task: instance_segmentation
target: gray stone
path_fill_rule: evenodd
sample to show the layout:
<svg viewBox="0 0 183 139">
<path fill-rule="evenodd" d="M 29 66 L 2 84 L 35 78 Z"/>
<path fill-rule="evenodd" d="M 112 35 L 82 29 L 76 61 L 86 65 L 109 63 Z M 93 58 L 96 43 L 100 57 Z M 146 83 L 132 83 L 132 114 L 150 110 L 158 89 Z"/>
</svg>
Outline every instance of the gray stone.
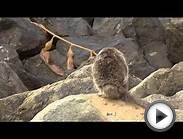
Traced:
<svg viewBox="0 0 183 139">
<path fill-rule="evenodd" d="M 19 93 L 26 91 L 27 91 L 27 88 L 26 87 L 17 75 L 9 65 L 5 62 L 0 61 L 0 89 L 1 87 L 0 92 L 0 98 L 6 97 L 14 94 Z"/>
<path fill-rule="evenodd" d="M 104 119 L 100 112 L 88 102 L 88 96 L 86 95 L 78 95 L 76 96 L 69 96 L 63 99 L 59 100 L 56 101 L 50 104 L 36 115 L 31 121 L 34 122 L 46 121 L 50 122 L 59 121 L 63 122 L 66 121 L 76 121 L 74 122 L 80 121 L 84 122 L 85 121 L 104 121 Z"/>
<path fill-rule="evenodd" d="M 137 40 L 142 47 L 153 41 L 158 41 L 162 42 L 165 41 L 165 30 L 163 26 L 159 20 L 158 18 L 134 18 L 133 23 L 133 27 L 134 25 L 137 37 Z"/>
<path fill-rule="evenodd" d="M 96 18 L 94 19 L 93 28 L 97 33 L 97 34 L 101 35 L 110 36 L 125 36 L 127 38 L 132 38 L 136 40 L 136 33 L 135 29 L 133 25 L 133 22 L 134 18 L 130 17 L 132 18 Z"/>
<path fill-rule="evenodd" d="M 169 61 L 168 56 L 167 47 L 165 43 L 165 31 L 164 27 L 158 18 L 95 18 L 93 27 L 96 32 L 100 35 L 107 36 L 124 36 L 127 38 L 133 38 L 133 42 L 135 42 L 138 46 L 139 44 L 139 53 L 140 53 L 138 58 L 132 65 L 131 69 L 134 69 L 139 71 L 135 71 L 131 72 L 133 74 L 143 79 L 152 72 L 160 68 L 172 67 L 172 63 Z M 144 72 L 143 66 L 144 67 L 148 69 L 148 70 Z M 137 63 L 138 67 L 134 67 Z M 143 73 L 144 75 L 140 74 Z M 149 71 L 149 73 L 146 72 Z"/>
<path fill-rule="evenodd" d="M 0 61 L 5 62 L 6 62 L 11 69 L 13 69 L 13 70 L 17 75 L 19 79 L 20 80 L 21 80 L 26 87 L 26 88 L 30 90 L 38 88 L 44 85 L 42 80 L 38 79 L 37 76 L 38 75 L 34 75 L 29 72 L 25 70 L 20 59 L 19 60 L 19 55 L 17 53 L 15 49 L 6 44 L 2 44 L 1 46 L 0 44 Z M 38 72 L 37 74 L 39 74 Z"/>
<path fill-rule="evenodd" d="M 29 57 L 29 56 L 37 54 L 41 48 L 42 44 L 46 42 L 46 34 L 37 27 L 35 25 L 31 24 L 29 19 L 27 18 L 1 18 L 0 23 L 0 44 L 6 44 L 15 49 L 16 49 L 19 54 L 20 54 L 21 58 Z"/>
<path fill-rule="evenodd" d="M 36 90 L 30 91 L 29 91 L 15 95 L 9 96 L 10 97 L 4 99 L 0 99 L 0 106 L 1 110 L 0 108 L 0 121 L 16 121 L 14 120 L 21 121 L 28 121 L 32 119 L 35 115 L 49 104 L 55 101 L 63 98 L 70 95 L 82 94 L 97 93 L 97 91 L 93 85 L 93 81 L 89 78 L 77 79 L 79 78 L 75 78 L 73 79 L 69 79 L 53 83 L 53 84 L 48 85 Z M 17 104 L 12 103 L 8 103 L 6 102 L 11 102 L 12 100 L 16 100 L 15 103 Z M 9 109 L 8 114 L 6 109 Z M 18 98 L 23 98 L 19 100 Z M 13 106 L 16 105 L 16 108 Z"/>
<path fill-rule="evenodd" d="M 171 20 L 171 22 L 165 26 L 166 32 L 166 42 L 168 49 L 168 57 L 173 64 L 177 63 L 181 61 L 183 61 L 183 54 L 182 56 L 183 51 L 183 47 L 182 45 L 183 41 L 182 37 L 183 39 L 183 20 L 181 17 L 178 21 L 178 19 Z"/>
<path fill-rule="evenodd" d="M 130 92 L 134 95 L 139 97 L 143 97 L 143 98 L 151 94 L 161 94 L 167 96 L 171 96 L 175 94 L 177 92 L 181 90 L 183 90 L 183 81 L 182 83 L 183 77 L 183 62 L 180 62 L 172 67 L 171 69 L 167 68 L 163 68 L 156 71 L 151 74 L 147 77 L 139 84 L 130 90 Z"/>
<path fill-rule="evenodd" d="M 146 46 L 145 44 L 143 51 L 144 49 L 144 54 L 146 59 L 151 66 L 157 69 L 162 68 L 167 68 L 172 66 L 172 64 L 169 60 L 167 56 L 168 56 L 167 50 L 167 46 L 163 43 L 159 41 L 154 41 L 150 43 L 149 42 Z"/>
<path fill-rule="evenodd" d="M 177 109 L 182 110 L 183 108 L 183 90 L 180 91 L 175 94 L 176 95 L 170 96 L 165 96 L 161 94 L 153 94 L 148 96 L 144 98 L 144 100 L 149 102 L 151 103 L 158 100 L 164 100 L 168 102 L 170 104 L 171 104 L 174 109 Z"/>
<path fill-rule="evenodd" d="M 84 19 L 80 18 L 60 18 L 48 17 L 46 18 L 31 18 L 31 20 L 35 21 L 42 24 L 50 30 L 56 34 L 62 36 L 73 36 L 92 35 L 93 32 L 89 24 Z"/>
</svg>

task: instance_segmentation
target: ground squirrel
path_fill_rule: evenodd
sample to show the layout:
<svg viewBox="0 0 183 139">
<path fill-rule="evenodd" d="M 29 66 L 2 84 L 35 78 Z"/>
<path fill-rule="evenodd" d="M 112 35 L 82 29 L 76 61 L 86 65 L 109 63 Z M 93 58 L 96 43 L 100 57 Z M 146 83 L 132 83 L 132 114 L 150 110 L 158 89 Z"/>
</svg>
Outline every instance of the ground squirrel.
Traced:
<svg viewBox="0 0 183 139">
<path fill-rule="evenodd" d="M 103 48 L 97 55 L 94 61 L 92 68 L 92 74 L 94 83 L 96 87 L 99 91 L 99 96 L 111 99 L 123 99 L 124 101 L 133 102 L 141 106 L 146 107 L 149 103 L 139 98 L 137 98 L 131 95 L 130 94 L 128 90 L 128 76 L 129 72 L 127 62 L 126 62 L 124 54 L 115 48 L 111 47 L 106 47 L 108 48 Z"/>
</svg>

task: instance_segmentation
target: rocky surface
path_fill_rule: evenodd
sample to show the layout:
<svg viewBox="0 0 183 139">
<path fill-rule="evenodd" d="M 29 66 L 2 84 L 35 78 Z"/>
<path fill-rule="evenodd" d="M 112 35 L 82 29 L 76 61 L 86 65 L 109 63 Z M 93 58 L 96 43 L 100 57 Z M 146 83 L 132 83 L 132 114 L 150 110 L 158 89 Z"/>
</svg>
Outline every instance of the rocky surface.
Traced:
<svg viewBox="0 0 183 139">
<path fill-rule="evenodd" d="M 78 97 L 74 96 L 71 96 L 67 97 L 64 99 L 58 100 L 54 102 L 49 105 L 35 116 L 32 121 L 32 122 L 37 121 L 103 121 L 104 119 L 98 110 L 89 103 L 88 104 L 88 99 L 86 95 L 83 95 Z"/>
<path fill-rule="evenodd" d="M 170 67 L 173 65 L 172 64 L 167 57 L 168 53 L 167 51 L 167 47 L 165 43 L 165 29 L 158 18 L 95 18 L 93 27 L 97 32 L 97 33 L 101 35 L 114 36 L 124 36 L 127 38 L 133 38 L 139 45 L 140 46 L 145 58 L 149 65 L 153 67 L 154 71 L 159 68 L 166 67 Z"/>
<path fill-rule="evenodd" d="M 33 122 L 48 121 L 81 121 L 111 121 L 120 121 L 129 120 L 142 121 L 143 119 L 144 109 L 134 104 L 132 104 L 116 100 L 111 101 L 111 100 L 104 99 L 94 94 L 92 95 L 81 95 L 69 96 L 63 99 L 54 102 L 49 105 L 35 116 L 31 121 Z M 128 115 L 127 117 L 126 111 L 128 111 Z"/>
<path fill-rule="evenodd" d="M 61 100 L 65 97 L 70 95 L 85 94 L 96 94 L 98 91 L 95 89 L 90 72 L 91 65 L 88 65 L 83 67 L 79 70 L 74 72 L 70 75 L 69 75 L 67 79 L 52 84 L 33 91 L 27 91 L 27 92 L 14 95 L 10 96 L 6 98 L 0 99 L 0 117 L 1 121 L 13 120 L 24 121 L 28 121 L 32 119 L 36 114 L 42 110 L 48 105 L 57 100 Z M 152 102 L 156 100 L 161 99 L 169 101 L 176 109 L 182 109 L 182 91 L 178 92 L 178 89 L 171 97 L 167 94 L 165 92 L 165 94 L 157 92 L 156 87 L 153 88 L 154 84 L 150 85 L 146 85 L 152 87 L 150 89 L 155 92 L 151 94 L 144 94 L 143 99 L 149 102 Z M 138 85 L 131 89 L 131 91 L 134 95 L 139 97 L 139 92 L 142 91 L 147 92 L 149 91 L 140 90 L 141 88 L 142 90 L 141 85 L 144 81 L 138 84 Z M 163 78 L 160 77 L 172 77 L 167 75 L 158 74 L 156 74 L 160 72 L 156 72 L 151 74 L 156 75 L 155 78 L 157 85 Z M 175 84 L 169 84 L 164 83 L 164 87 L 162 89 L 168 88 L 167 89 L 167 91 L 169 91 L 168 89 L 173 90 L 170 88 L 176 87 Z M 180 63 L 176 65 L 171 69 L 173 73 L 175 69 L 181 71 L 182 67 L 182 63 Z M 148 83 L 150 82 L 154 83 L 152 79 L 152 75 L 150 75 L 144 80 Z M 163 69 L 159 71 L 166 71 L 166 69 Z M 181 83 L 179 80 L 179 85 L 177 84 L 178 87 Z M 10 103 L 13 99 L 14 103 Z M 179 75 L 180 78 L 182 76 Z M 163 80 L 167 81 L 167 79 Z M 171 72 L 167 72 L 170 73 L 171 75 Z M 154 80 L 154 75 L 153 78 Z M 167 85 L 168 87 L 165 86 Z"/>
<path fill-rule="evenodd" d="M 49 51 L 51 61 L 55 64 L 63 69 L 65 73 L 64 76 L 60 76 L 53 72 L 40 57 L 40 52 L 47 42 L 52 36 L 38 27 L 30 23 L 30 19 L 36 22 L 41 23 L 56 34 L 61 36 L 65 39 L 82 46 L 94 50 L 98 53 L 102 48 L 109 47 L 114 47 L 123 52 L 127 60 L 130 72 L 129 79 L 129 85 L 130 91 L 135 97 L 139 97 L 146 101 L 151 102 L 161 99 L 168 101 L 176 109 L 178 120 L 183 120 L 182 105 L 183 75 L 182 38 L 182 18 L 97 18 L 89 17 L 87 18 L 0 18 L 0 121 L 33 121 L 37 119 L 44 121 L 65 121 L 69 120 L 82 121 L 95 121 L 136 120 L 140 120 L 144 109 L 134 107 L 121 101 L 116 101 L 112 102 L 96 96 L 98 92 L 94 85 L 91 74 L 92 60 L 88 61 L 90 54 L 88 52 L 73 46 L 74 58 L 74 63 L 77 69 L 67 70 L 67 53 L 69 45 L 58 39 L 54 39 L 53 48 Z M 117 112 L 117 116 L 113 114 L 118 110 L 122 112 Z M 124 114 L 131 113 L 131 116 Z M 50 115 L 54 112 L 54 116 Z"/>
<path fill-rule="evenodd" d="M 40 111 L 49 104 L 55 101 L 63 98 L 70 95 L 83 94 L 97 93 L 98 92 L 94 86 L 91 74 L 91 65 L 87 65 L 69 75 L 66 80 L 59 81 L 36 90 L 31 91 L 27 91 L 27 92 L 14 95 L 10 96 L 6 98 L 0 99 L 0 107 L 3 109 L 0 109 L 0 120 L 5 121 L 9 120 L 28 121 L 38 112 Z M 134 76 L 130 76 L 130 83 L 133 83 L 129 86 L 134 86 L 140 82 L 140 81 L 141 80 Z M 13 99 L 15 103 L 10 103 Z M 18 99 L 21 98 L 20 100 Z"/>
<path fill-rule="evenodd" d="M 75 78 L 77 79 L 71 79 L 60 81 L 33 91 L 28 91 L 24 93 L 21 93 L 4 98 L 0 99 L 0 108 L 1 106 L 0 113 L 0 120 L 3 121 L 13 121 L 11 120 L 29 121 L 36 113 L 40 111 L 46 106 L 52 102 L 70 95 L 83 94 L 93 93 L 97 93 L 97 91 L 93 85 L 93 81 L 89 78 L 85 78 L 81 79 Z M 12 100 L 16 101 L 12 104 L 11 102 Z"/>
<path fill-rule="evenodd" d="M 41 81 L 37 76 L 38 75 L 34 75 L 24 69 L 24 67 L 21 60 L 20 61 L 19 56 L 15 49 L 6 44 L 2 44 L 4 45 L 0 45 L 0 59 L 1 63 L 7 63 L 9 67 L 15 74 L 17 74 L 18 77 L 25 86 L 26 88 L 30 90 L 38 88 L 44 85 L 45 85 L 42 79 Z M 13 90 L 11 94 L 13 94 L 14 91 Z M 2 71 L 1 71 L 2 73 L 4 72 Z M 25 92 L 25 89 L 24 90 Z"/>
<path fill-rule="evenodd" d="M 76 95 L 65 97 L 64 99 L 58 100 L 50 104 L 36 115 L 31 121 L 32 122 L 42 122 L 46 121 L 50 122 L 61 121 L 75 121 L 73 122 L 82 121 L 135 121 L 144 121 L 144 109 L 137 105 L 132 103 L 129 103 L 118 100 L 109 100 L 102 98 L 101 98 L 94 94 L 89 94 L 87 95 Z M 149 102 L 157 100 L 164 100 L 168 101 L 172 106 L 178 105 L 175 108 L 176 116 L 176 121 L 182 121 L 183 115 L 182 106 L 182 92 L 178 92 L 177 94 L 170 98 L 167 97 L 159 94 L 154 94 L 154 95 L 144 99 L 145 100 L 149 101 Z"/>
<path fill-rule="evenodd" d="M 149 102 L 153 102 L 159 100 L 164 100 L 168 102 L 172 105 L 173 108 L 174 106 L 174 109 L 183 109 L 183 101 L 182 103 L 183 95 L 183 90 L 180 91 L 176 93 L 175 94 L 175 95 L 168 97 L 170 96 L 166 96 L 161 94 L 153 94 L 148 96 L 143 99 L 144 100 Z"/>
<path fill-rule="evenodd" d="M 92 35 L 92 29 L 88 23 L 87 21 L 82 18 L 57 18 L 50 17 L 46 18 L 31 18 L 32 21 L 35 21 L 42 24 L 55 33 L 62 36 L 77 36 Z"/>
<path fill-rule="evenodd" d="M 23 83 L 18 76 L 9 65 L 5 62 L 0 62 L 0 89 L 1 87 L 0 92 L 0 98 L 6 97 L 14 94 L 19 93 L 26 91 L 27 91 L 27 89 Z"/>
<path fill-rule="evenodd" d="M 21 58 L 23 58 L 35 55 L 39 53 L 39 51 L 41 48 L 40 46 L 46 42 L 47 38 L 46 39 L 46 34 L 37 27 L 30 23 L 30 22 L 29 18 L 0 18 L 0 44 L 7 44 L 11 47 L 15 49 L 20 54 Z"/>
<path fill-rule="evenodd" d="M 183 89 L 183 81 L 182 83 L 183 77 L 183 62 L 181 62 L 175 65 L 170 69 L 169 68 L 165 69 L 160 69 L 154 72 L 143 80 L 142 82 L 130 90 L 130 92 L 134 95 L 138 96 L 139 97 L 145 97 L 151 94 L 161 94 L 167 96 L 171 96 L 175 94 L 177 92 Z"/>
<path fill-rule="evenodd" d="M 183 31 L 182 29 L 183 25 L 183 20 L 179 20 L 173 19 L 175 20 L 171 20 L 171 22 L 165 26 L 166 32 L 166 42 L 168 49 L 168 57 L 172 63 L 177 63 L 183 60 L 182 51 L 183 53 L 182 44 L 183 39 L 182 41 Z"/>
</svg>

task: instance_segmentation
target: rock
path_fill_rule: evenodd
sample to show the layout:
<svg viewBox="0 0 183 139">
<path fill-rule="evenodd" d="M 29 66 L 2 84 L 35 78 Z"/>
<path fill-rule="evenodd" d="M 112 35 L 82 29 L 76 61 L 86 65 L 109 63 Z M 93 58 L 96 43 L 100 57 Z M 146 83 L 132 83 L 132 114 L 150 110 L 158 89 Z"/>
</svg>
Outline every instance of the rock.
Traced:
<svg viewBox="0 0 183 139">
<path fill-rule="evenodd" d="M 163 68 L 156 71 L 151 74 L 147 77 L 139 84 L 130 90 L 131 93 L 136 96 L 143 98 L 151 94 L 161 94 L 167 96 L 171 96 L 175 94 L 177 92 L 181 90 L 183 90 L 183 81 L 182 83 L 183 77 L 183 62 L 180 62 L 172 67 L 171 69 L 167 68 Z"/>
<path fill-rule="evenodd" d="M 93 26 L 94 18 L 92 17 L 87 17 L 83 18 L 83 19 L 88 22 L 88 24 L 92 27 Z"/>
<path fill-rule="evenodd" d="M 25 70 L 20 59 L 19 60 L 19 56 L 14 48 L 12 48 L 8 45 L 6 44 L 2 44 L 4 45 L 0 45 L 0 61 L 6 62 L 11 69 L 13 69 L 13 70 L 18 77 L 21 81 L 26 87 L 26 88 L 30 90 L 38 88 L 44 85 L 42 80 L 38 79 L 36 74 L 34 77 L 34 75 Z M 37 74 L 39 74 L 38 72 Z"/>
<path fill-rule="evenodd" d="M 92 80 L 92 74 L 91 76 L 92 70 L 91 71 L 92 64 L 84 66 L 83 67 L 79 69 L 74 72 L 71 73 L 67 78 L 67 79 L 80 78 L 85 78 L 90 77 Z"/>
<path fill-rule="evenodd" d="M 46 82 L 42 80 L 36 75 L 34 75 L 26 71 L 23 66 L 21 62 L 21 64 L 14 63 L 10 63 L 12 64 L 9 64 L 14 70 L 17 74 L 21 80 L 28 89 L 28 90 L 32 90 L 42 87 L 44 85 L 50 83 L 48 82 L 44 83 Z"/>
<path fill-rule="evenodd" d="M 49 105 L 35 116 L 31 121 L 33 122 L 38 121 L 76 121 L 74 122 L 81 121 L 102 121 L 104 120 L 102 116 L 98 110 L 96 108 L 89 104 L 87 99 L 84 95 L 80 95 L 80 97 L 71 96 L 67 97 L 64 99 L 58 100 L 54 102 Z"/>
<path fill-rule="evenodd" d="M 147 62 L 147 59 L 146 61 L 142 53 L 143 52 L 139 52 L 139 56 L 134 59 L 128 63 L 129 69 L 130 74 L 134 75 L 139 78 L 142 79 L 144 79 L 146 77 L 151 73 L 157 69 L 153 67 Z"/>
<path fill-rule="evenodd" d="M 146 59 L 151 66 L 157 69 L 161 68 L 165 68 L 172 67 L 172 63 L 169 61 L 168 57 L 167 46 L 162 42 L 158 41 L 154 41 L 150 43 L 149 42 L 146 46 L 145 44 L 143 51 L 144 49 L 144 54 Z"/>
<path fill-rule="evenodd" d="M 183 31 L 182 29 L 183 25 L 183 21 L 180 17 L 180 19 L 176 19 L 172 20 L 171 21 L 168 25 L 167 23 L 165 27 L 166 31 L 166 42 L 168 49 L 168 57 L 171 62 L 175 64 L 176 63 L 181 62 L 179 61 L 183 61 L 183 54 L 182 56 L 183 49 L 182 45 L 183 41 L 182 36 L 183 38 Z"/>
<path fill-rule="evenodd" d="M 0 21 L 0 44 L 6 44 L 13 48 L 17 51 L 20 56 L 21 60 L 22 59 L 38 54 L 41 48 L 42 44 L 46 42 L 46 36 L 44 32 L 34 25 L 29 22 L 31 21 L 27 18 L 1 18 Z"/>
<path fill-rule="evenodd" d="M 165 43 L 165 31 L 164 27 L 161 23 L 158 18 L 134 18 L 133 23 L 133 25 L 135 29 L 137 37 L 137 40 L 142 50 L 143 50 L 144 56 L 148 63 L 157 70 L 157 69 L 171 67 L 172 65 L 168 58 L 168 49 Z"/>
<path fill-rule="evenodd" d="M 146 68 L 148 65 L 149 71 L 151 71 L 152 72 L 160 68 L 162 68 L 171 67 L 172 65 L 168 58 L 167 46 L 165 44 L 165 31 L 164 27 L 161 23 L 158 18 L 95 18 L 93 27 L 96 32 L 100 35 L 114 36 L 115 35 L 123 36 L 123 35 L 127 38 L 131 38 L 135 39 L 133 41 L 137 43 L 140 47 L 139 48 L 143 57 L 137 60 L 141 62 L 141 66 L 139 66 L 140 68 L 145 66 Z M 145 72 L 145 76 L 141 75 L 136 75 L 143 72 L 139 71 L 135 73 L 132 73 L 141 78 L 143 79 L 148 75 L 150 74 L 146 73 Z"/>
<path fill-rule="evenodd" d="M 159 20 L 158 18 L 95 18 L 94 21 L 93 25 L 93 29 L 99 34 L 102 35 L 106 35 L 111 36 L 118 35 L 123 36 L 123 35 L 127 38 L 132 38 L 134 39 L 142 45 L 144 45 L 153 41 L 161 41 L 165 39 L 165 31 L 163 26 Z"/>
<path fill-rule="evenodd" d="M 130 75 L 129 73 L 129 89 L 130 89 L 138 85 L 142 80 L 139 78 L 133 75 Z"/>
<path fill-rule="evenodd" d="M 154 68 L 148 64 L 146 60 L 144 58 L 142 51 L 139 51 L 139 47 L 138 46 L 132 39 L 128 38 L 129 39 L 119 36 L 81 36 L 79 37 L 67 37 L 66 39 L 79 45 L 81 45 L 96 51 L 97 52 L 99 52 L 102 48 L 109 47 L 114 47 L 118 49 L 124 53 L 128 63 L 130 71 L 130 73 L 142 79 L 144 78 L 152 72 L 155 71 L 155 68 Z M 83 61 L 86 61 L 89 57 L 89 52 L 87 52 L 77 48 L 75 48 L 73 49 L 75 56 L 74 61 L 77 67 L 79 67 Z M 63 59 L 66 57 L 67 47 L 64 47 L 65 44 L 59 41 L 56 46 L 56 48 L 63 57 L 60 58 Z"/>
<path fill-rule="evenodd" d="M 74 121 L 104 121 L 109 121 L 128 120 L 132 119 L 136 121 L 139 121 L 143 119 L 143 115 L 141 113 L 145 112 L 142 108 L 134 104 L 130 104 L 122 101 L 120 100 L 113 100 L 113 101 L 101 98 L 95 94 L 81 95 L 83 94 L 79 95 L 75 95 L 66 97 L 64 99 L 58 100 L 52 103 L 45 108 L 36 115 L 31 121 L 31 122 L 44 121 Z M 127 115 L 124 113 L 128 113 Z"/>
<path fill-rule="evenodd" d="M 27 89 L 26 87 L 17 75 L 9 65 L 5 62 L 0 61 L 0 89 L 1 87 L 0 92 L 0 98 L 6 97 L 14 94 L 20 93 L 28 90 Z"/>
<path fill-rule="evenodd" d="M 49 104 L 55 101 L 70 95 L 83 94 L 93 93 L 97 93 L 97 91 L 93 85 L 93 81 L 89 78 L 83 78 L 81 79 L 75 78 L 71 79 L 68 79 L 53 83 L 53 84 L 48 85 L 36 90 L 30 91 L 16 95 L 9 96 L 9 97 L 4 99 L 0 99 L 0 105 L 2 104 L 0 111 L 0 121 L 16 121 L 14 120 L 23 121 L 28 121 L 32 119 L 36 114 Z M 11 102 L 13 100 L 18 100 L 14 103 L 8 103 L 6 102 Z M 19 97 L 22 98 L 20 103 L 18 99 Z M 6 112 L 6 109 L 9 109 L 8 113 L 3 113 Z M 14 108 L 14 106 L 15 105 L 18 107 Z"/>
<path fill-rule="evenodd" d="M 25 70 L 19 58 L 23 58 L 22 56 L 27 53 L 31 54 L 26 56 L 28 57 L 34 55 L 31 51 L 37 50 L 41 48 L 40 45 L 44 42 L 46 37 L 45 36 L 38 28 L 31 24 L 27 18 L 2 18 L 4 19 L 0 20 L 0 24 L 2 24 L 2 27 L 0 31 L 0 35 L 4 35 L 0 38 L 0 44 L 1 42 L 0 49 L 0 55 L 1 53 L 0 59 L 7 62 L 8 64 L 14 71 L 26 87 L 26 88 L 32 90 L 40 87 L 44 84 L 41 80 L 37 79 L 37 77 L 26 71 Z M 19 52 L 19 54 L 16 53 Z"/>
<path fill-rule="evenodd" d="M 45 18 L 31 18 L 31 20 L 35 21 L 42 24 L 50 30 L 58 35 L 63 36 L 75 36 L 92 35 L 93 33 L 93 32 L 89 24 L 84 19 L 80 18 L 58 18 L 49 17 Z"/>
<path fill-rule="evenodd" d="M 168 102 L 170 103 L 168 104 L 171 104 L 174 109 L 179 109 L 179 110 L 181 109 L 182 111 L 183 107 L 183 90 L 180 91 L 176 93 L 174 94 L 176 95 L 170 96 L 165 96 L 161 94 L 153 94 L 148 96 L 143 99 L 143 100 L 147 101 L 151 103 L 158 100 L 164 100 Z"/>
<path fill-rule="evenodd" d="M 142 47 L 153 41 L 158 41 L 162 42 L 165 41 L 165 30 L 163 26 L 159 20 L 158 18 L 134 18 L 133 23 L 133 27 L 134 25 L 135 29 L 138 41 Z"/>
<path fill-rule="evenodd" d="M 93 29 L 98 33 L 96 34 L 102 35 L 113 36 L 117 35 L 120 36 L 124 36 L 128 38 L 135 38 L 136 35 L 135 32 L 134 28 L 130 25 L 132 25 L 133 18 L 94 18 Z"/>
<path fill-rule="evenodd" d="M 18 108 L 23 102 L 26 97 L 27 97 L 28 93 L 29 92 L 25 92 L 23 93 L 15 94 L 11 96 L 4 98 L 0 99 L 0 121 L 16 121 L 16 120 L 12 120 L 12 117 L 14 117 L 14 114 L 15 112 Z M 22 120 L 17 120 L 19 121 L 20 121 Z"/>
</svg>

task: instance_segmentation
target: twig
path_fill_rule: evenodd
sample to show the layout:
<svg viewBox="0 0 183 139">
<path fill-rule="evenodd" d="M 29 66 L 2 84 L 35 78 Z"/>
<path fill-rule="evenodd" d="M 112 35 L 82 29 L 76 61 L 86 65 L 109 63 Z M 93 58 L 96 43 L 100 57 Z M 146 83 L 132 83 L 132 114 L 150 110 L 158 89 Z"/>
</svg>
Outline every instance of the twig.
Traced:
<svg viewBox="0 0 183 139">
<path fill-rule="evenodd" d="M 80 45 L 75 44 L 57 35 L 51 31 L 46 28 L 46 27 L 41 24 L 34 22 L 30 21 L 31 23 L 39 27 L 52 35 L 57 38 L 71 45 L 72 46 L 74 46 L 87 51 L 91 52 L 95 55 L 97 55 L 97 53 L 95 51 L 88 48 L 84 47 Z"/>
</svg>

